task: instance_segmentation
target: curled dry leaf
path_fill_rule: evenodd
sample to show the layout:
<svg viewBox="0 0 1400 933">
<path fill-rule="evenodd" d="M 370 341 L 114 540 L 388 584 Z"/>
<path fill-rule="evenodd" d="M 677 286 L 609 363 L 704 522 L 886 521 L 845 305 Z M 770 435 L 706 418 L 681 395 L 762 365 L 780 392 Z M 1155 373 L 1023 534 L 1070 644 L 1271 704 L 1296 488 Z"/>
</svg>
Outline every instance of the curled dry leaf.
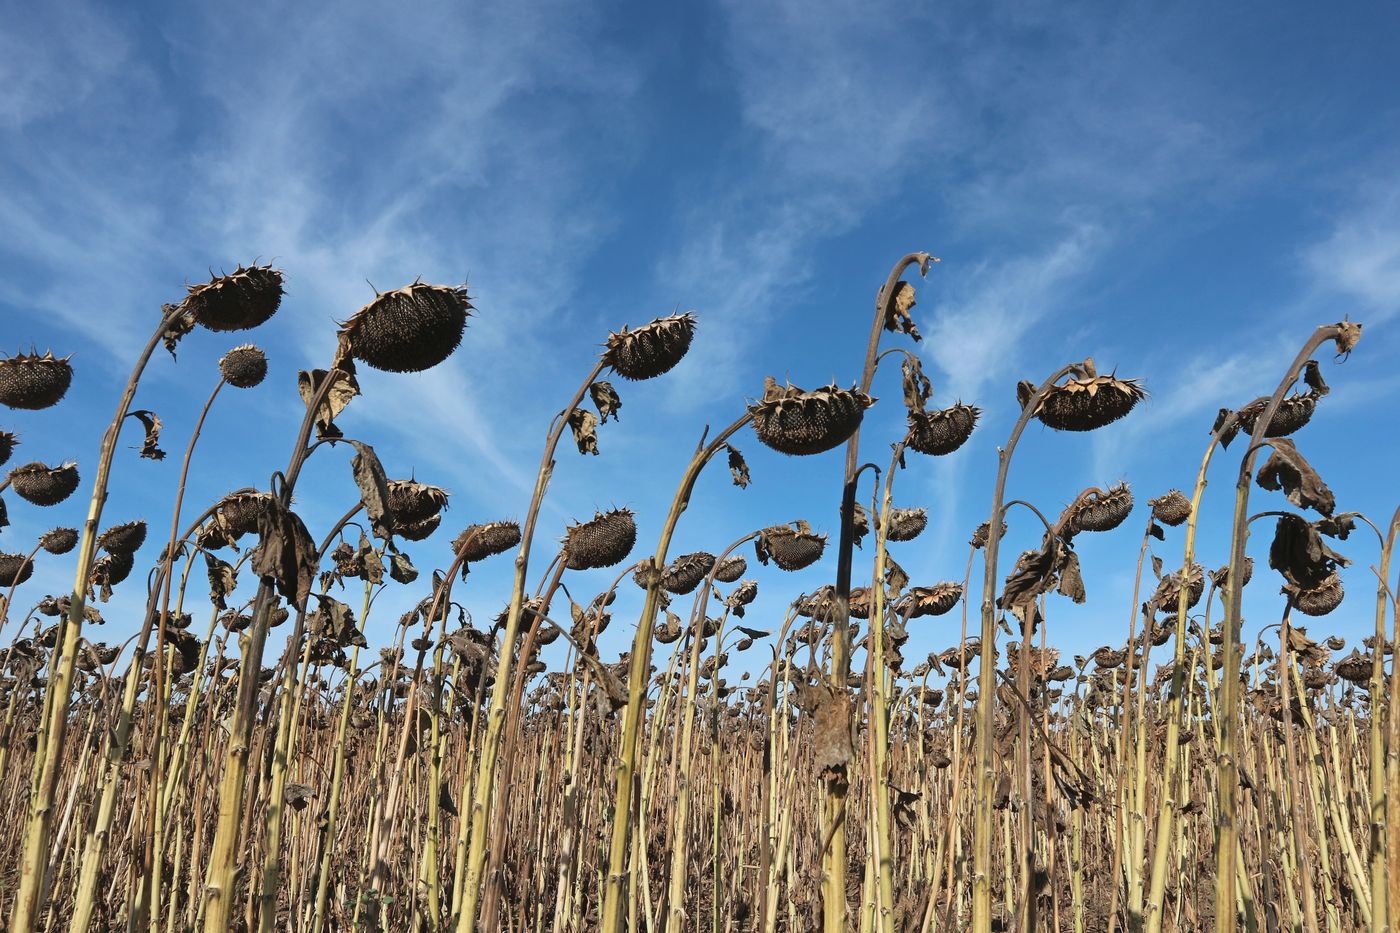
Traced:
<svg viewBox="0 0 1400 933">
<path fill-rule="evenodd" d="M 283 597 L 294 605 L 301 605 L 308 597 L 316 577 L 317 565 L 316 547 L 306 527 L 300 518 L 274 498 L 268 507 L 259 512 L 258 529 L 260 542 L 252 558 L 252 569 L 259 577 L 271 581 Z"/>
<path fill-rule="evenodd" d="M 354 372 L 353 363 L 346 359 L 334 370 L 315 369 L 310 371 L 298 371 L 298 391 L 303 403 L 310 406 L 326 380 L 334 373 L 334 381 L 327 390 L 315 414 L 318 435 L 322 437 L 339 437 L 343 435 L 334 424 L 334 420 L 360 391 Z"/>
<path fill-rule="evenodd" d="M 612 385 L 605 381 L 596 381 L 589 386 L 589 394 L 598 412 L 602 423 L 606 423 L 610 417 L 614 420 L 618 420 L 618 412 L 622 406 L 620 397 Z"/>
<path fill-rule="evenodd" d="M 1300 508 L 1309 508 L 1329 517 L 1335 508 L 1335 497 L 1320 476 L 1296 448 L 1291 440 L 1278 439 L 1271 442 L 1272 452 L 1269 458 L 1260 469 L 1256 481 L 1261 488 L 1273 491 L 1282 489 L 1290 502 Z"/>
<path fill-rule="evenodd" d="M 886 304 L 886 313 L 884 326 L 887 331 L 905 333 L 917 342 L 921 340 L 921 336 L 909 312 L 916 303 L 915 287 L 908 282 L 902 280 L 897 282 Z"/>
<path fill-rule="evenodd" d="M 568 422 L 571 429 L 580 454 L 599 454 L 596 432 L 598 418 L 590 411 L 580 408 L 573 408 L 568 415 Z"/>
<path fill-rule="evenodd" d="M 728 455 L 728 463 L 734 485 L 743 488 L 747 488 L 751 481 L 749 469 L 740 451 L 731 445 L 724 444 Z"/>
<path fill-rule="evenodd" d="M 389 507 L 390 496 L 387 475 L 377 455 L 371 446 L 357 441 L 350 441 L 356 451 L 351 460 L 353 475 L 360 494 L 360 500 L 370 521 L 374 535 L 386 541 L 394 531 L 394 517 Z"/>
</svg>

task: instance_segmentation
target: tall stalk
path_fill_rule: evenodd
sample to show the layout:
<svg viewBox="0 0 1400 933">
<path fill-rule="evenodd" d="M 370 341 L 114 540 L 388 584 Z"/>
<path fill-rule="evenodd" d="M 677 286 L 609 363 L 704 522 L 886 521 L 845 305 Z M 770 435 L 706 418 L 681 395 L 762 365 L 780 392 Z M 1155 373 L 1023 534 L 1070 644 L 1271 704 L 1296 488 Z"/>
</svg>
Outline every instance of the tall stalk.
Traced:
<svg viewBox="0 0 1400 933">
<path fill-rule="evenodd" d="M 831 622 L 833 629 L 829 684 L 832 689 L 847 693 L 850 662 L 849 609 L 852 569 L 857 476 L 860 468 L 859 451 L 860 432 L 858 428 L 847 441 L 840 519 L 835 590 L 832 601 Z M 844 933 L 847 924 L 846 883 L 847 862 L 846 841 L 846 800 L 850 782 L 833 768 L 824 781 L 822 872 L 822 891 L 823 933 Z M 894 266 L 875 298 L 875 308 L 859 390 L 868 395 L 875 374 L 881 336 L 890 319 L 890 306 L 901 276 L 912 265 L 918 264 L 921 275 L 926 275 L 930 262 L 938 261 L 925 251 L 906 254 Z"/>
<path fill-rule="evenodd" d="M 1238 470 L 1227 587 L 1220 703 L 1217 719 L 1217 805 L 1215 923 L 1216 933 L 1228 933 L 1235 928 L 1238 840 L 1238 762 L 1236 758 L 1236 722 L 1239 712 L 1239 652 L 1238 643 L 1246 546 L 1248 538 L 1248 503 L 1255 459 L 1267 435 L 1269 426 L 1285 394 L 1298 379 L 1305 364 L 1319 346 L 1330 340 L 1346 339 L 1344 325 L 1328 325 L 1317 328 L 1298 354 L 1257 421 Z"/>
<path fill-rule="evenodd" d="M 90 575 L 95 558 L 97 530 L 105 503 L 117 440 L 146 365 L 163 338 L 190 312 L 182 306 L 168 307 L 134 367 L 105 434 L 78 551 L 74 584 L 59 640 L 60 654 L 45 692 L 45 707 L 38 735 L 18 889 L 9 926 L 13 933 L 32 933 L 47 889 L 46 867 L 53 820 L 53 802 L 59 775 L 60 757 L 64 749 L 74 675 Z"/>
</svg>

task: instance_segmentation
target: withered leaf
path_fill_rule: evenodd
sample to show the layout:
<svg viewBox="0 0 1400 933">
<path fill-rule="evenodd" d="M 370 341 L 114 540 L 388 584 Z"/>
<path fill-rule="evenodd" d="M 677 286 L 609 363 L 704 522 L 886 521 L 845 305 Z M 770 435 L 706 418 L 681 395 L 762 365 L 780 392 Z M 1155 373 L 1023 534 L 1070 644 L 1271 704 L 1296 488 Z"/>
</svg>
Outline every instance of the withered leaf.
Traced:
<svg viewBox="0 0 1400 933">
<path fill-rule="evenodd" d="M 1320 396 L 1328 394 L 1330 390 L 1322 376 L 1318 362 L 1314 360 L 1307 360 L 1302 377 L 1305 383 L 1313 393 Z"/>
<path fill-rule="evenodd" d="M 162 339 L 165 347 L 172 357 L 176 358 L 176 347 L 182 338 L 192 332 L 196 324 L 193 313 L 184 313 L 171 317 L 172 313 L 180 309 L 181 305 L 173 304 L 163 304 L 162 309 L 162 315 L 166 320 L 165 329 L 162 335 Z"/>
<path fill-rule="evenodd" d="M 617 413 L 623 405 L 618 394 L 610 383 L 605 381 L 598 381 L 590 384 L 589 391 L 592 401 L 597 408 L 602 423 L 606 423 L 610 416 L 614 421 L 619 420 Z"/>
<path fill-rule="evenodd" d="M 367 641 L 356 625 L 353 611 L 349 605 L 322 594 L 315 594 L 319 607 L 317 618 L 312 630 L 315 635 L 333 640 L 341 648 L 353 646 L 363 648 L 368 647 Z"/>
<path fill-rule="evenodd" d="M 1358 322 L 1342 321 L 1334 325 L 1340 330 L 1334 341 L 1338 355 L 1348 355 L 1358 342 L 1361 336 L 1362 325 Z"/>
<path fill-rule="evenodd" d="M 1271 568 L 1279 571 L 1287 581 L 1302 589 L 1309 589 L 1321 584 L 1339 567 L 1346 567 L 1350 561 L 1331 549 L 1322 538 L 1317 527 L 1296 515 L 1283 515 L 1278 518 L 1275 535 L 1270 547 L 1269 564 Z"/>
<path fill-rule="evenodd" d="M 1160 580 L 1162 576 L 1163 560 L 1155 554 L 1151 554 L 1151 563 L 1154 574 L 1157 579 Z"/>
<path fill-rule="evenodd" d="M 388 505 L 389 494 L 387 484 L 387 476 L 377 455 L 370 445 L 351 440 L 356 452 L 351 461 L 354 478 L 360 493 L 361 500 L 375 536 L 386 541 L 393 532 L 393 517 Z"/>
<path fill-rule="evenodd" d="M 3 497 L 0 497 L 0 528 L 3 528 L 9 525 L 7 510 Z"/>
<path fill-rule="evenodd" d="M 127 417 L 134 417 L 142 423 L 145 434 L 139 455 L 143 458 L 159 461 L 165 459 L 166 453 L 158 447 L 162 425 L 162 421 L 155 412 L 148 410 L 135 410 L 128 413 Z"/>
<path fill-rule="evenodd" d="M 206 551 L 205 556 L 208 577 L 210 584 L 210 597 L 214 606 L 221 610 L 227 610 L 226 597 L 236 589 L 237 583 L 236 571 L 231 565 Z"/>
<path fill-rule="evenodd" d="M 932 393 L 932 384 L 922 370 L 921 364 L 916 357 L 905 357 L 902 367 L 904 405 L 911 412 L 922 412 Z"/>
<path fill-rule="evenodd" d="M 1080 563 L 1077 552 L 1067 549 L 1060 563 L 1057 590 L 1060 594 L 1069 597 L 1075 604 L 1083 604 L 1086 600 L 1086 593 L 1082 577 Z M 1154 556 L 1154 562 L 1160 564 L 1159 560 Z"/>
<path fill-rule="evenodd" d="M 308 597 L 317 572 L 317 559 L 316 548 L 305 525 L 297 515 L 281 505 L 280 501 L 274 498 L 270 506 L 260 511 L 258 517 L 259 546 L 252 559 L 253 570 L 261 578 L 271 580 L 285 599 L 296 605 L 302 604 Z"/>
<path fill-rule="evenodd" d="M 906 281 L 900 280 L 895 286 L 886 306 L 885 329 L 894 332 L 902 332 L 912 337 L 916 342 L 922 339 L 908 311 L 916 304 L 914 287 Z"/>
<path fill-rule="evenodd" d="M 1159 540 L 1165 541 L 1165 532 L 1154 519 L 1149 522 L 1148 532 L 1151 536 Z"/>
<path fill-rule="evenodd" d="M 890 556 L 886 554 L 885 584 L 889 591 L 891 599 L 897 598 L 908 585 L 910 580 L 909 576 L 897 562 Z"/>
<path fill-rule="evenodd" d="M 384 572 L 384 566 L 379 553 L 373 546 L 367 537 L 361 533 L 355 557 L 362 567 L 362 579 L 373 585 L 383 584 Z"/>
<path fill-rule="evenodd" d="M 1315 528 L 1322 534 L 1342 540 L 1346 540 L 1355 527 L 1356 513 L 1344 513 L 1330 518 L 1325 518 L 1313 524 Z"/>
<path fill-rule="evenodd" d="M 747 488 L 751 480 L 748 467 L 740 451 L 731 445 L 725 444 L 728 455 L 728 464 L 732 474 L 733 484 L 742 488 Z"/>
<path fill-rule="evenodd" d="M 401 584 L 407 584 L 413 582 L 418 577 L 418 572 L 406 554 L 396 552 L 390 555 L 389 562 L 389 574 L 392 579 Z"/>
<path fill-rule="evenodd" d="M 337 366 L 335 381 L 327 391 L 315 414 L 318 435 L 322 437 L 339 437 L 343 434 L 334 424 L 334 420 L 360 391 L 354 372 L 352 361 L 347 357 Z M 304 403 L 309 406 L 329 375 L 326 369 L 298 372 L 298 391 Z"/>
<path fill-rule="evenodd" d="M 596 433 L 599 418 L 585 409 L 575 408 L 568 414 L 568 422 L 572 430 L 580 454 L 599 455 Z"/>
<path fill-rule="evenodd" d="M 1259 471 L 1256 482 L 1261 488 L 1272 491 L 1283 490 L 1288 500 L 1297 507 L 1314 509 L 1325 516 L 1330 516 L 1335 508 L 1335 496 L 1299 451 L 1291 440 L 1279 438 L 1271 441 L 1272 454 Z"/>
<path fill-rule="evenodd" d="M 813 740 L 816 765 L 819 773 L 825 774 L 829 773 L 842 774 L 855 755 L 851 734 L 852 706 L 849 694 L 844 690 L 836 690 L 828 686 L 819 686 L 811 689 L 817 691 L 814 717 Z"/>
<path fill-rule="evenodd" d="M 853 542 L 855 546 L 862 547 L 863 538 L 870 532 L 870 517 L 868 511 L 857 501 L 854 505 L 853 520 Z"/>
</svg>

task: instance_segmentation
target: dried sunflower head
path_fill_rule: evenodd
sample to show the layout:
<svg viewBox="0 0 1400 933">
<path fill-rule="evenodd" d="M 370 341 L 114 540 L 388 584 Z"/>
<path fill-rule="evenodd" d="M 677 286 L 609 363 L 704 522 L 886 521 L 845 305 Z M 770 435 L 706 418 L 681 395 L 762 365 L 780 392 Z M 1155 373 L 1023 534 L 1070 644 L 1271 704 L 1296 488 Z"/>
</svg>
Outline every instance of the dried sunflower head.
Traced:
<svg viewBox="0 0 1400 933">
<path fill-rule="evenodd" d="M 269 266 L 255 265 L 247 267 L 239 266 L 233 274 L 212 277 L 208 283 L 190 286 L 181 307 L 192 313 L 195 322 L 212 331 L 233 331 L 257 327 L 272 317 L 279 308 L 283 292 L 283 273 Z"/>
<path fill-rule="evenodd" d="M 869 619 L 872 607 L 869 588 L 865 587 L 851 588 L 848 604 L 850 617 L 865 620 Z"/>
<path fill-rule="evenodd" d="M 1175 527 L 1181 525 L 1189 518 L 1191 507 L 1191 502 L 1180 490 L 1172 489 L 1162 496 L 1150 499 L 1148 503 L 1151 508 L 1154 519 L 1165 525 Z"/>
<path fill-rule="evenodd" d="M 522 536 L 520 526 L 513 521 L 498 521 L 489 523 L 472 525 L 465 528 L 452 543 L 454 553 L 461 553 L 465 562 L 469 563 L 481 561 L 495 555 L 503 553 L 519 545 Z"/>
<path fill-rule="evenodd" d="M 623 377 L 632 380 L 646 380 L 663 374 L 678 364 L 688 351 L 694 335 L 696 320 L 691 312 L 659 318 L 636 330 L 623 329 L 608 336 L 602 361 Z"/>
<path fill-rule="evenodd" d="M 1339 575 L 1335 571 L 1314 587 L 1302 588 L 1290 583 L 1286 584 L 1280 592 L 1291 597 L 1293 604 L 1301 613 L 1311 616 L 1321 616 L 1329 614 L 1340 605 L 1344 597 L 1344 589 Z"/>
<path fill-rule="evenodd" d="M 56 555 L 62 555 L 70 552 L 76 545 L 78 541 L 78 532 L 75 528 L 59 527 L 51 530 L 40 537 L 39 544 L 46 552 Z"/>
<path fill-rule="evenodd" d="M 1362 655 L 1355 648 L 1351 654 L 1335 663 L 1333 670 L 1337 676 L 1357 686 L 1365 686 L 1369 684 L 1373 667 L 1373 657 L 1369 655 Z"/>
<path fill-rule="evenodd" d="M 943 615 L 956 606 L 963 594 L 962 584 L 951 582 L 942 582 L 930 587 L 912 587 L 896 606 L 896 612 L 900 617 L 916 618 Z"/>
<path fill-rule="evenodd" d="M 459 346 L 472 308 L 466 287 L 450 287 L 416 282 L 403 288 L 381 294 L 342 325 L 340 332 L 353 357 L 376 369 L 389 372 L 421 372 L 441 363 Z"/>
<path fill-rule="evenodd" d="M 790 526 L 784 525 L 771 526 L 762 530 L 754 543 L 758 560 L 766 566 L 770 556 L 780 569 L 791 571 L 801 570 L 815 562 L 821 557 L 827 540 L 825 536 L 812 533 L 807 523 L 799 521 Z"/>
<path fill-rule="evenodd" d="M 109 588 L 123 582 L 130 574 L 134 566 L 134 554 L 127 552 L 113 552 L 99 558 L 94 562 L 91 577 L 91 581 L 93 585 L 104 588 Z"/>
<path fill-rule="evenodd" d="M 719 567 L 715 571 L 715 579 L 724 583 L 734 583 L 747 571 L 747 562 L 741 555 L 731 555 L 720 562 Z"/>
<path fill-rule="evenodd" d="M 79 476 L 76 464 L 69 462 L 53 468 L 39 462 L 33 462 L 13 469 L 10 473 L 11 485 L 19 496 L 34 505 L 51 506 L 62 502 L 75 491 L 79 482 Z"/>
<path fill-rule="evenodd" d="M 980 524 L 975 530 L 970 540 L 970 545 L 974 550 L 979 550 L 987 546 L 989 538 L 990 524 L 989 520 Z M 1008 530 L 1008 526 L 1006 522 L 1002 520 L 998 538 L 998 542 L 1002 539 Z"/>
<path fill-rule="evenodd" d="M 765 379 L 765 393 L 760 401 L 749 407 L 757 437 L 768 447 L 788 455 L 808 455 L 821 453 L 845 443 L 859 427 L 865 411 L 875 400 L 856 389 L 845 390 L 834 384 L 808 392 L 790 385 L 780 387 L 772 377 Z"/>
<path fill-rule="evenodd" d="M 50 351 L 41 356 L 36 353 L 0 357 L 0 403 L 13 409 L 40 410 L 50 408 L 63 398 L 71 384 L 72 370 L 68 357 L 59 359 Z"/>
<path fill-rule="evenodd" d="M 226 382 L 234 387 L 244 389 L 256 387 L 265 379 L 268 369 L 266 354 L 255 345 L 245 344 L 229 350 L 219 361 L 219 369 Z"/>
<path fill-rule="evenodd" d="M 633 512 L 624 508 L 604 513 L 600 512 L 590 521 L 573 525 L 567 530 L 564 545 L 566 567 L 572 570 L 586 570 L 613 566 L 624 560 L 635 545 L 636 527 Z"/>
<path fill-rule="evenodd" d="M 1114 422 L 1127 415 L 1146 394 L 1137 380 L 1098 375 L 1090 360 L 1071 373 L 1065 383 L 1053 386 L 1041 400 L 1037 410 L 1031 413 L 1049 428 L 1068 431 L 1090 431 Z M 1024 407 L 1034 395 L 1034 386 L 1023 382 L 1018 388 L 1018 398 Z"/>
<path fill-rule="evenodd" d="M 423 522 L 440 513 L 447 503 L 448 493 L 442 488 L 409 480 L 391 480 L 387 482 L 388 496 L 388 507 L 393 516 L 395 526 L 402 524 L 412 525 Z"/>
<path fill-rule="evenodd" d="M 394 525 L 394 534 L 405 540 L 414 542 L 424 540 L 435 532 L 441 523 L 442 516 L 439 512 L 420 522 L 400 524 Z"/>
<path fill-rule="evenodd" d="M 902 542 L 913 540 L 926 529 L 928 520 L 927 510 L 923 508 L 895 508 L 890 511 L 887 532 L 887 539 L 891 541 Z"/>
<path fill-rule="evenodd" d="M 9 459 L 18 443 L 18 435 L 12 432 L 0 430 L 0 465 L 5 464 Z"/>
<path fill-rule="evenodd" d="M 33 570 L 33 563 L 26 555 L 16 554 L 0 553 L 0 589 L 7 589 L 22 584 L 31 577 Z"/>
<path fill-rule="evenodd" d="M 908 431 L 904 443 L 910 449 L 926 455 L 940 456 L 952 453 L 961 447 L 972 435 L 981 412 L 979 408 L 958 402 L 951 407 L 940 410 L 910 411 L 908 417 Z"/>
<path fill-rule="evenodd" d="M 714 566 L 715 556 L 706 552 L 697 552 L 677 557 L 662 573 L 661 585 L 666 591 L 676 595 L 685 595 L 693 591 Z"/>
<path fill-rule="evenodd" d="M 1070 530 L 1098 532 L 1109 531 L 1119 526 L 1131 512 L 1134 502 L 1133 495 L 1126 483 L 1119 483 L 1105 492 L 1097 489 L 1091 490 L 1072 505 L 1067 524 Z"/>
<path fill-rule="evenodd" d="M 110 527 L 97 538 L 97 547 L 113 554 L 121 553 L 134 554 L 144 543 L 147 533 L 147 525 L 142 519 Z"/>
<path fill-rule="evenodd" d="M 1153 603 L 1164 610 L 1173 611 L 1179 604 L 1179 597 L 1182 585 L 1182 573 L 1178 571 L 1161 578 L 1152 599 Z M 1193 563 L 1185 578 L 1185 584 L 1187 592 L 1187 608 L 1193 608 L 1199 601 L 1204 592 L 1205 579 L 1203 567 L 1197 563 Z"/>
</svg>

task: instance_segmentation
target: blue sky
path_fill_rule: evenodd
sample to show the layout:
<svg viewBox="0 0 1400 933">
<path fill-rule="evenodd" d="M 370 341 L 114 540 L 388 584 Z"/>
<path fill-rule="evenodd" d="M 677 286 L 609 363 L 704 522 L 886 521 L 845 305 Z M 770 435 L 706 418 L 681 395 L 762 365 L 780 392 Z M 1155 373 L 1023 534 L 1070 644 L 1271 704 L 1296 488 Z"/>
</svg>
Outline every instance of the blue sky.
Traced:
<svg viewBox="0 0 1400 933">
<path fill-rule="evenodd" d="M 438 483 L 453 492 L 443 534 L 411 550 L 421 570 L 442 564 L 458 527 L 523 513 L 548 422 L 588 370 L 609 330 L 690 308 L 701 320 L 692 353 L 663 380 L 624 384 L 621 422 L 601 430 L 599 458 L 563 449 L 541 524 L 537 573 L 569 519 L 618 504 L 638 511 L 641 556 L 650 549 L 701 427 L 729 424 L 770 374 L 806 387 L 858 378 L 875 290 L 900 254 L 923 248 L 944 258 L 919 288 L 920 352 L 943 405 L 959 397 L 985 410 L 969 445 L 938 463 L 915 457 L 896 483 L 896 503 L 930 508 L 930 531 L 893 552 L 918 583 L 962 577 L 968 535 L 988 511 L 997 450 L 1015 417 L 1014 385 L 1086 356 L 1144 382 L 1152 396 L 1126 421 L 1086 437 L 1031 426 L 1012 466 L 1011 493 L 1055 512 L 1085 486 L 1130 480 L 1140 507 L 1117 533 L 1080 538 L 1089 605 L 1052 604 L 1051 640 L 1074 652 L 1124 638 L 1146 498 L 1191 483 L 1216 409 L 1269 392 L 1312 327 L 1349 315 L 1367 325 L 1363 343 L 1344 366 L 1322 360 L 1333 391 L 1298 441 L 1349 509 L 1386 522 L 1394 508 L 1400 240 L 1400 69 L 1392 50 L 1400 15 L 1393 6 L 1015 4 L 723 3 L 346 4 L 11 6 L 0 42 L 0 314 L 3 349 L 72 352 L 78 377 L 66 401 L 48 413 L 0 412 L 0 427 L 23 435 L 13 463 L 74 458 L 90 470 L 117 391 L 164 303 L 215 270 L 262 256 L 287 271 L 287 296 L 276 319 L 249 336 L 268 351 L 273 373 L 260 389 L 221 396 L 197 453 L 189 502 L 195 508 L 284 467 L 298 416 L 294 374 L 329 359 L 335 326 L 374 295 L 414 280 L 470 282 L 479 309 L 452 361 L 422 376 L 367 375 L 342 427 L 376 446 L 391 475 Z M 841 456 L 786 459 L 739 435 L 755 481 L 746 492 L 731 487 L 722 463 L 705 474 L 672 551 L 714 550 L 762 525 L 802 517 L 835 536 Z M 222 354 L 241 337 L 200 332 L 153 362 L 136 403 L 165 418 L 165 463 L 120 454 L 106 524 L 141 516 L 164 530 L 182 450 Z M 319 453 L 298 487 L 298 507 L 319 535 L 355 498 L 345 453 Z M 1356 637 L 1373 623 L 1375 542 L 1360 534 L 1340 547 L 1353 560 L 1344 607 L 1315 629 Z M 895 366 L 878 376 L 863 451 L 883 467 L 903 425 Z M 1236 452 L 1216 463 L 1203 526 L 1203 563 L 1224 562 Z M 834 556 L 798 577 L 759 567 L 758 625 L 773 623 L 790 597 L 833 576 Z M 11 498 L 2 549 L 16 551 L 53 523 L 79 524 L 83 501 L 41 511 Z M 509 557 L 476 571 L 458 597 L 484 622 L 508 597 Z M 419 591 L 390 588 L 370 619 L 371 641 L 382 642 Z M 921 624 L 905 654 L 912 660 L 956 640 L 956 615 Z M 1277 575 L 1258 572 L 1245 613 L 1254 622 L 1278 620 Z M 107 610 L 109 640 L 130 631 L 141 600 L 136 574 Z M 64 560 L 45 558 L 28 590 L 33 598 L 71 585 Z M 628 644 L 635 597 L 626 586 L 604 649 Z M 1040 535 L 1021 517 L 1004 549 L 1006 564 Z M 606 585 L 602 572 L 569 585 L 580 600 Z M 1180 531 L 1157 553 L 1179 564 Z M 1257 491 L 1256 508 L 1279 508 L 1282 499 Z M 1262 567 L 1269 535 L 1252 540 Z"/>
</svg>

